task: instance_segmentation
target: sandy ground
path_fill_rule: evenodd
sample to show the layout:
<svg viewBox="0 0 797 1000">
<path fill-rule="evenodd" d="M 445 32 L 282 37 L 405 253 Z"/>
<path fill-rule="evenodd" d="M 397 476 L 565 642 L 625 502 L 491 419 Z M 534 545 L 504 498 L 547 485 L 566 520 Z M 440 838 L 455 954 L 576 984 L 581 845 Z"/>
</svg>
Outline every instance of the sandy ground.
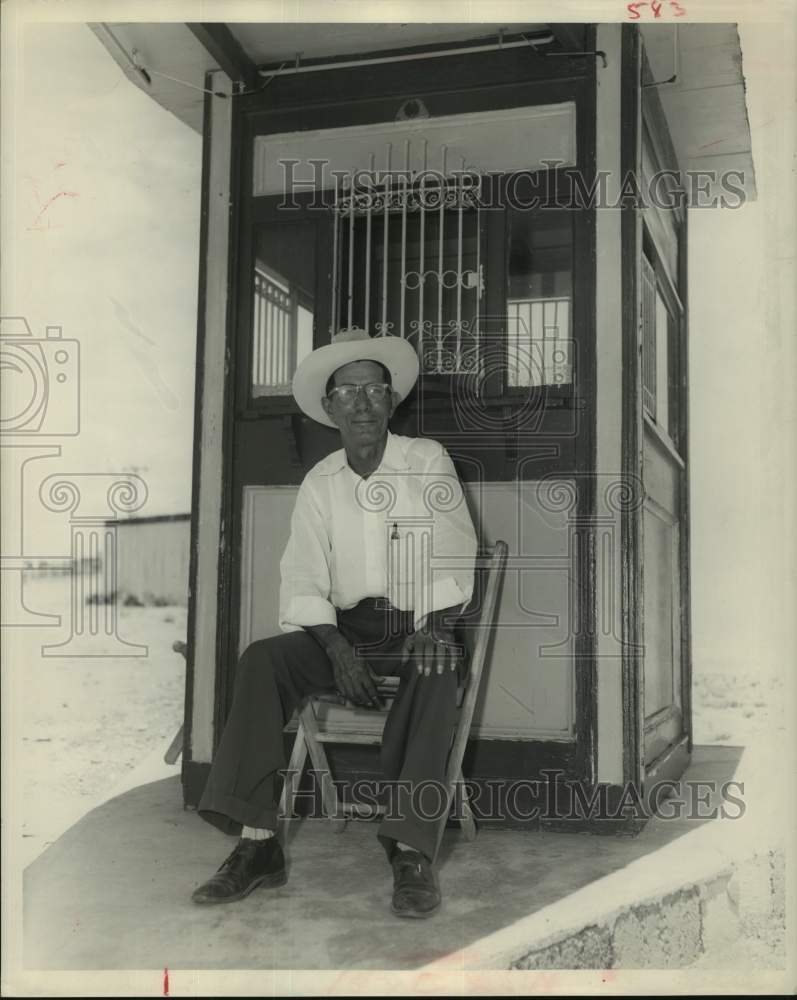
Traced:
<svg viewBox="0 0 797 1000">
<path fill-rule="evenodd" d="M 701 671 L 700 664 L 696 663 L 693 670 L 693 718 L 695 742 L 701 744 L 729 744 L 749 747 L 762 742 L 779 742 L 786 737 L 786 716 L 785 712 L 787 696 L 783 678 L 772 673 L 756 672 L 754 663 L 747 675 Z"/>
<path fill-rule="evenodd" d="M 14 769 L 19 795 L 17 800 L 24 858 L 30 861 L 70 824 L 107 797 L 146 760 L 158 762 L 182 721 L 184 689 L 184 660 L 172 650 L 172 641 L 186 637 L 186 607 L 119 608 L 119 636 L 148 646 L 147 656 L 132 658 L 45 658 L 40 655 L 41 641 L 59 641 L 57 630 L 26 630 L 37 634 L 24 636 L 27 641 L 23 673 L 15 663 Z M 752 746 L 763 741 L 785 738 L 784 682 L 776 676 L 741 676 L 702 672 L 696 663 L 693 691 L 695 742 Z M 35 610 L 64 612 L 68 598 L 65 582 L 50 578 L 30 581 L 25 594 Z"/>
<path fill-rule="evenodd" d="M 124 779 L 145 762 L 161 758 L 183 720 L 185 662 L 171 647 L 175 639 L 186 639 L 186 607 L 120 607 L 117 634 L 126 641 L 147 645 L 146 656 L 126 658 L 102 657 L 80 658 L 43 657 L 40 652 L 42 642 L 58 642 L 67 634 L 65 630 L 34 629 L 15 659 L 14 669 L 16 673 L 13 763 L 24 859 L 29 861 L 82 815 L 113 793 Z M 33 582 L 25 591 L 30 608 L 64 614 L 67 597 L 64 582 L 50 578 Z"/>
</svg>

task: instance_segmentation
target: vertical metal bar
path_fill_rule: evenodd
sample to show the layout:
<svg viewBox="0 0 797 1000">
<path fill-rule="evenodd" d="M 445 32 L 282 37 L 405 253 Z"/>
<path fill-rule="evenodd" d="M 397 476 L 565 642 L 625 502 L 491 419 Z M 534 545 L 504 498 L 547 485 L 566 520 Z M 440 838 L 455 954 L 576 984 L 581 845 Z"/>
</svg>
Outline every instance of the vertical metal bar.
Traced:
<svg viewBox="0 0 797 1000">
<path fill-rule="evenodd" d="M 295 338 L 293 335 L 294 319 L 296 315 L 295 296 L 295 292 L 290 296 L 289 308 L 285 315 L 284 321 L 286 354 L 285 369 L 285 379 L 286 383 L 290 383 L 294 364 Z"/>
<path fill-rule="evenodd" d="M 338 300 L 338 276 L 337 272 L 338 258 L 338 233 L 339 219 L 338 196 L 338 179 L 336 173 L 334 179 L 333 224 L 333 250 L 332 273 L 332 302 L 331 325 L 330 334 L 333 335 L 337 332 L 338 326 L 337 304 Z"/>
<path fill-rule="evenodd" d="M 255 272 L 254 285 L 252 331 L 252 365 L 250 375 L 250 384 L 253 387 L 259 384 L 260 355 L 260 340 L 259 319 L 260 297 L 260 283 L 259 276 Z"/>
<path fill-rule="evenodd" d="M 279 304 L 275 302 L 274 307 L 274 322 L 276 335 L 277 361 L 275 371 L 275 383 L 278 385 L 282 384 L 283 379 L 284 361 L 284 346 L 282 326 L 282 310 Z"/>
<path fill-rule="evenodd" d="M 282 320 L 283 314 L 279 305 L 275 305 L 274 309 L 275 313 L 275 324 L 277 332 L 277 355 L 276 384 L 281 385 L 283 381 L 284 363 L 284 337 L 282 327 Z"/>
<path fill-rule="evenodd" d="M 283 310 L 282 319 L 282 331 L 283 353 L 282 384 L 289 382 L 289 377 L 291 358 L 291 332 L 290 313 Z"/>
<path fill-rule="evenodd" d="M 391 173 L 392 144 L 388 142 L 387 151 L 387 170 L 385 183 L 384 200 L 383 264 L 382 318 L 382 336 L 386 335 L 387 331 L 388 270 L 388 242 L 389 220 L 389 201 L 392 188 Z"/>
<path fill-rule="evenodd" d="M 370 186 L 366 211 L 366 240 L 365 263 L 365 298 L 363 328 L 370 333 L 370 282 L 372 231 L 373 197 L 375 166 L 375 155 L 370 153 Z"/>
<path fill-rule="evenodd" d="M 553 303 L 554 341 L 552 353 L 552 364 L 554 380 L 556 384 L 560 384 L 556 378 L 556 371 L 557 365 L 556 358 L 559 353 L 560 339 L 559 314 L 559 309 L 560 299 L 555 299 Z"/>
<path fill-rule="evenodd" d="M 278 385 L 284 384 L 286 363 L 285 354 L 285 332 L 284 328 L 285 312 L 280 306 L 276 311 L 276 320 L 278 332 L 279 356 L 279 365 L 277 373 L 277 381 Z"/>
<path fill-rule="evenodd" d="M 282 329 L 283 361 L 282 366 L 283 384 L 289 380 L 291 347 L 290 336 L 290 312 L 284 308 L 282 316 Z"/>
<path fill-rule="evenodd" d="M 445 201 L 447 181 L 445 172 L 446 164 L 447 148 L 443 144 L 442 151 L 442 171 L 440 181 L 439 228 L 438 275 L 438 311 L 437 334 L 437 361 L 436 370 L 441 372 L 442 366 L 443 311 L 443 252 L 445 221 Z"/>
<path fill-rule="evenodd" d="M 507 353 L 507 381 L 509 386 L 515 386 L 517 383 L 518 325 L 518 304 L 510 301 L 507 304 L 507 326 L 506 335 L 507 345 L 506 349 Z"/>
<path fill-rule="evenodd" d="M 550 334 L 552 305 L 551 300 L 544 302 L 543 309 L 543 322 L 544 354 L 543 384 L 547 385 L 550 384 L 553 376 L 552 370 L 552 362 L 553 354 Z"/>
<path fill-rule="evenodd" d="M 293 361 L 294 339 L 292 335 L 294 309 L 292 308 L 285 313 L 284 320 L 285 361 L 284 368 L 285 382 L 289 383 L 291 379 Z"/>
<path fill-rule="evenodd" d="M 458 202 L 458 235 L 457 258 L 457 289 L 456 320 L 457 324 L 456 331 L 455 371 L 459 373 L 461 366 L 461 330 L 462 296 L 462 255 L 463 233 L 463 193 L 460 186 L 458 190 L 455 177 L 455 190 Z M 464 157 L 463 159 L 463 174 L 464 172 Z"/>
<path fill-rule="evenodd" d="M 261 382 L 264 386 L 268 384 L 267 358 L 268 342 L 267 312 L 267 298 L 265 297 L 266 287 L 265 283 L 261 277 L 261 297 L 259 305 L 259 325 L 261 345 L 260 352 L 260 360 Z"/>
<path fill-rule="evenodd" d="M 262 327 L 263 291 L 263 282 L 260 276 L 256 274 L 253 326 L 254 343 L 253 348 L 252 382 L 257 385 L 263 385 L 263 355 L 265 346 Z"/>
<path fill-rule="evenodd" d="M 424 137 L 423 144 L 423 172 L 421 177 L 420 192 L 419 227 L 419 293 L 418 334 L 417 351 L 421 360 L 423 357 L 422 352 L 424 332 L 424 306 L 425 272 L 425 192 L 428 140 Z"/>
<path fill-rule="evenodd" d="M 347 326 L 351 329 L 353 316 L 353 291 L 354 269 L 354 225 L 355 221 L 354 208 L 355 199 L 353 181 L 350 190 L 349 233 L 348 262 L 348 296 L 347 319 Z"/>
<path fill-rule="evenodd" d="M 261 381 L 264 386 L 268 384 L 267 372 L 268 372 L 267 362 L 268 340 L 266 314 L 267 301 L 263 299 L 260 304 L 259 311 L 259 324 L 261 340 L 261 352 L 260 365 L 262 372 L 262 377 Z"/>
<path fill-rule="evenodd" d="M 534 385 L 533 376 L 535 360 L 534 355 L 533 314 L 533 309 L 531 301 L 526 301 L 519 310 L 519 314 L 523 317 L 523 321 L 526 325 L 522 328 L 523 336 L 523 343 L 525 347 L 525 359 L 526 371 L 527 385 Z"/>
<path fill-rule="evenodd" d="M 271 385 L 274 383 L 274 358 L 276 349 L 275 342 L 275 334 L 272 321 L 272 306 L 269 298 L 265 304 L 265 326 L 267 333 L 267 373 L 266 384 Z"/>
<path fill-rule="evenodd" d="M 476 293 L 476 306 L 474 324 L 474 348 L 475 370 L 479 370 L 481 347 L 481 328 L 480 324 L 482 301 L 482 276 L 481 253 L 481 221 L 480 217 L 481 195 L 481 177 L 479 176 L 477 181 L 476 200 L 476 246 L 477 250 L 476 265 L 477 284 Z"/>
<path fill-rule="evenodd" d="M 274 344 L 274 356 L 272 360 L 272 380 L 273 384 L 278 385 L 280 380 L 280 353 L 279 324 L 278 320 L 279 316 L 279 312 L 275 304 L 271 303 L 269 307 L 270 311 L 270 327 L 272 331 L 272 337 Z"/>
<path fill-rule="evenodd" d="M 289 361 L 287 373 L 287 380 L 290 384 L 296 366 L 296 362 L 298 345 L 298 328 L 299 318 L 298 293 L 294 290 L 291 299 L 291 308 L 286 318 L 288 334 L 289 354 Z"/>
<path fill-rule="evenodd" d="M 400 285 L 400 323 L 399 334 L 403 340 L 405 336 L 405 305 L 406 289 L 405 285 L 406 269 L 407 214 L 407 177 L 409 170 L 409 152 L 410 140 L 405 138 L 405 168 L 402 178 L 401 194 L 402 198 L 401 258 Z"/>
</svg>

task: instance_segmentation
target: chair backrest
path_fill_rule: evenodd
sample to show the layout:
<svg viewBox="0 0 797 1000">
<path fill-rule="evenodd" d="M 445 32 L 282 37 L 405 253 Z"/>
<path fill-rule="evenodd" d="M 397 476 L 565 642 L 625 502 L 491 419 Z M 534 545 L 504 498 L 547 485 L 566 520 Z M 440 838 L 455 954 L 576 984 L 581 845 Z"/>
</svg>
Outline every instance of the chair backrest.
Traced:
<svg viewBox="0 0 797 1000">
<path fill-rule="evenodd" d="M 499 539 L 493 546 L 482 553 L 477 560 L 473 599 L 460 620 L 460 627 L 465 629 L 465 634 L 469 638 L 470 660 L 460 711 L 459 734 L 464 729 L 466 739 L 478 694 L 484 667 L 497 618 L 498 604 L 508 553 L 507 543 Z"/>
<path fill-rule="evenodd" d="M 477 560 L 474 595 L 460 622 L 466 631 L 466 635 L 474 637 L 466 681 L 453 741 L 450 749 L 446 771 L 446 782 L 449 801 L 459 776 L 481 682 L 484 667 L 494 632 L 497 618 L 498 602 L 509 548 L 504 541 L 497 541 L 491 549 L 482 553 Z M 436 858 L 445 827 L 445 817 L 438 826 L 434 854 Z"/>
</svg>

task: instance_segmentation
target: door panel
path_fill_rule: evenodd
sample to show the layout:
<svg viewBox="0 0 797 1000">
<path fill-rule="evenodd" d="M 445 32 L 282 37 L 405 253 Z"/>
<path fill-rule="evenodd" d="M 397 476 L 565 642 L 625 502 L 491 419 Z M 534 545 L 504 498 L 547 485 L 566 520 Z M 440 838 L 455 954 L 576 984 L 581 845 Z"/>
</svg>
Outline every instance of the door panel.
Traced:
<svg viewBox="0 0 797 1000">
<path fill-rule="evenodd" d="M 490 545 L 500 538 L 506 539 L 513 557 L 525 564 L 506 573 L 493 647 L 477 701 L 472 730 L 473 738 L 571 741 L 575 739 L 575 671 L 573 623 L 567 612 L 572 584 L 572 529 L 565 511 L 558 510 L 553 499 L 563 486 L 574 490 L 573 480 L 550 479 L 543 482 L 468 484 L 465 495 L 484 544 Z M 240 626 L 238 655 L 254 640 L 278 633 L 279 564 L 288 536 L 297 487 L 248 485 L 244 488 L 240 588 Z"/>
<path fill-rule="evenodd" d="M 681 603 L 679 490 L 681 470 L 674 456 L 670 455 L 652 427 L 645 426 L 644 464 L 645 500 L 643 519 L 644 551 L 644 633 L 645 639 L 644 672 L 645 763 L 650 764 L 681 736 L 684 730 L 682 708 L 681 630 L 680 613 Z"/>
</svg>

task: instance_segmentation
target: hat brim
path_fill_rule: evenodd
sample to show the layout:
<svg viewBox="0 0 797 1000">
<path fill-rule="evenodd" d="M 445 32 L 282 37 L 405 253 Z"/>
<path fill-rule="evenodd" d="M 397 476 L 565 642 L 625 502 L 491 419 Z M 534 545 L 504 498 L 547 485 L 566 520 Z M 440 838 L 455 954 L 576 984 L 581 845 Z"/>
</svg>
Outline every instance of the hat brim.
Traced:
<svg viewBox="0 0 797 1000">
<path fill-rule="evenodd" d="M 326 384 L 331 374 L 343 365 L 356 361 L 371 360 L 382 364 L 391 372 L 392 386 L 403 401 L 413 388 L 419 375 L 419 363 L 416 351 L 408 341 L 396 336 L 387 336 L 326 345 L 312 352 L 299 364 L 293 379 L 292 389 L 295 400 L 304 413 L 318 422 L 330 427 L 336 426 L 324 411 L 321 401 L 325 394 Z"/>
</svg>

